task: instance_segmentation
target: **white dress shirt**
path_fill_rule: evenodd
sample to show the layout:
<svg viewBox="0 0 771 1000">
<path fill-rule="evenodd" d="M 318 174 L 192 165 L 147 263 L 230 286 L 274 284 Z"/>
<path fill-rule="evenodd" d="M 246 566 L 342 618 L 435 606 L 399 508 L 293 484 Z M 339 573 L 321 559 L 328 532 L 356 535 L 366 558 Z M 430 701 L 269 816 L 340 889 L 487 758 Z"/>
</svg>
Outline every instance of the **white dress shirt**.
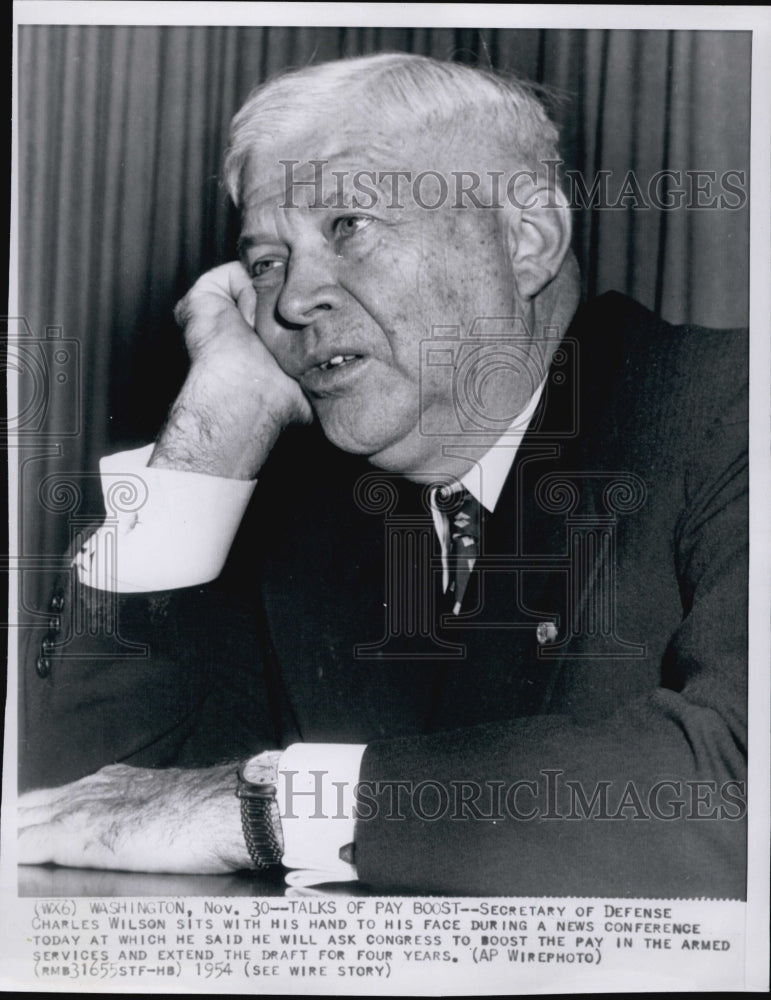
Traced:
<svg viewBox="0 0 771 1000">
<path fill-rule="evenodd" d="M 150 445 L 101 459 L 100 471 L 108 516 L 73 560 L 81 583 L 96 589 L 125 593 L 138 593 L 196 586 L 214 580 L 221 572 L 257 481 L 232 480 L 196 473 L 146 467 L 155 446 Z M 365 745 L 298 743 L 286 749 L 279 762 L 278 802 L 285 842 L 284 865 L 303 870 L 288 876 L 290 885 L 356 879 L 355 867 L 339 859 L 339 848 L 354 840 L 354 795 Z M 528 405 L 492 447 L 475 462 L 459 482 L 489 512 L 493 512 L 521 442 L 546 384 L 542 382 Z M 147 498 L 136 512 L 110 511 L 108 496 L 123 475 L 142 478 L 147 489 Z M 447 516 L 437 508 L 432 494 L 432 515 L 442 551 L 444 591 L 449 583 L 450 528 Z"/>
</svg>

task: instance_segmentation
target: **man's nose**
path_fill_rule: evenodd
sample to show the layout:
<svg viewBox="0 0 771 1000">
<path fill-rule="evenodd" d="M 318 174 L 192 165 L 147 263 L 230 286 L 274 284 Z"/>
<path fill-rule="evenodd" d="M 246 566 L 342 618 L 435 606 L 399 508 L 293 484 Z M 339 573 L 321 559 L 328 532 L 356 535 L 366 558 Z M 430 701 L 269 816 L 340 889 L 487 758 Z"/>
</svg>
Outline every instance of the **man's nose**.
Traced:
<svg viewBox="0 0 771 1000">
<path fill-rule="evenodd" d="M 300 253 L 294 253 L 288 263 L 286 279 L 277 302 L 277 310 L 282 320 L 289 325 L 304 326 L 313 322 L 322 312 L 339 307 L 342 297 L 342 291 L 339 285 L 337 271 L 338 259 L 332 255 L 319 250 Z"/>
</svg>

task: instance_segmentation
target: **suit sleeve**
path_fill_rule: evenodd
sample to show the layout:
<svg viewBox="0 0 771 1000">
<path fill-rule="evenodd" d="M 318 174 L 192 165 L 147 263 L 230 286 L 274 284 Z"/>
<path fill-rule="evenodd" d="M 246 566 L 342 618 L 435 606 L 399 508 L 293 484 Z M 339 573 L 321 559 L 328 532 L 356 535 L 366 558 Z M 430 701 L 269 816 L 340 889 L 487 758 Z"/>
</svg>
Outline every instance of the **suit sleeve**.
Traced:
<svg viewBox="0 0 771 1000">
<path fill-rule="evenodd" d="M 57 581 L 50 599 L 48 634 L 31 634 L 22 660 L 20 773 L 22 787 L 62 784 L 118 761 L 141 766 L 205 766 L 273 745 L 272 718 L 264 683 L 263 656 L 243 570 L 221 574 L 255 483 L 147 467 L 153 445 L 103 458 L 99 465 L 107 520 L 87 533 L 81 547 L 70 553 L 70 570 Z M 121 507 L 121 493 L 141 500 L 135 511 Z"/>
<path fill-rule="evenodd" d="M 583 725 L 566 716 L 535 716 L 436 735 L 370 743 L 362 763 L 355 856 L 361 880 L 378 889 L 489 895 L 559 895 L 744 898 L 746 857 L 745 801 L 747 688 L 748 489 L 746 399 L 741 399 L 695 444 L 685 477 L 685 499 L 673 535 L 673 566 L 680 588 L 683 618 L 669 639 L 661 664 L 659 688 L 630 702 L 599 723 Z"/>
<path fill-rule="evenodd" d="M 74 567 L 53 589 L 53 624 L 41 642 L 40 633 L 31 634 L 20 665 L 20 788 L 58 786 L 116 762 L 148 767 L 209 765 L 275 746 L 275 733 L 252 605 L 236 592 L 217 584 L 140 594 L 114 594 L 80 584 Z"/>
</svg>

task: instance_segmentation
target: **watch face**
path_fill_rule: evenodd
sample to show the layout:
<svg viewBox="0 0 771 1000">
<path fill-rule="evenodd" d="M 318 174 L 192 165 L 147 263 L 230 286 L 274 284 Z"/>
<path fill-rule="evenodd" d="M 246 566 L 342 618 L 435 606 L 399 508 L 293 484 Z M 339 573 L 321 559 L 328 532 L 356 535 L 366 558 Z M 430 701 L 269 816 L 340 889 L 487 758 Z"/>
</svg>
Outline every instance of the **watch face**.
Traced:
<svg viewBox="0 0 771 1000">
<path fill-rule="evenodd" d="M 251 784 L 273 784 L 277 781 L 278 759 L 281 753 L 272 752 L 258 755 L 248 760 L 242 767 L 243 778 Z"/>
</svg>

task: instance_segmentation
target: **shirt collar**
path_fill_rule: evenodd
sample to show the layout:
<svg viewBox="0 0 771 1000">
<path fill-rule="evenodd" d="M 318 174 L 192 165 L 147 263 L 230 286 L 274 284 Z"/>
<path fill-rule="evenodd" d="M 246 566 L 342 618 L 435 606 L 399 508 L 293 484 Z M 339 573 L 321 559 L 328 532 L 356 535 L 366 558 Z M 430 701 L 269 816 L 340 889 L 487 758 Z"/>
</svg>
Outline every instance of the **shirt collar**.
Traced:
<svg viewBox="0 0 771 1000">
<path fill-rule="evenodd" d="M 536 390 L 526 408 L 515 419 L 509 427 L 486 453 L 474 463 L 467 473 L 461 479 L 459 485 L 463 487 L 490 513 L 494 511 L 504 484 L 513 464 L 519 446 L 525 434 L 542 395 L 546 380 L 544 379 Z"/>
</svg>

